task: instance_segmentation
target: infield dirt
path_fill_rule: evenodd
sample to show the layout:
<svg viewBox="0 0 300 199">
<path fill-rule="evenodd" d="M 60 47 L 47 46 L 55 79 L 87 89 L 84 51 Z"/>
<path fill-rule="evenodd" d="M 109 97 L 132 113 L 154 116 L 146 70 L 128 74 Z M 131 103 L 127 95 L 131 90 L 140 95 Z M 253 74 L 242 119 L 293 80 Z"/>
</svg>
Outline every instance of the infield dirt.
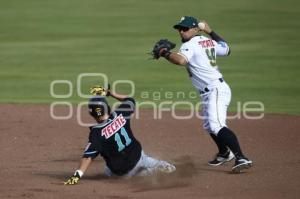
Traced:
<svg viewBox="0 0 300 199">
<path fill-rule="evenodd" d="M 152 198 L 171 198 L 175 199 L 184 198 L 244 198 L 299 198 L 300 176 L 300 133 L 300 117 L 270 114 L 259 120 L 249 120 L 243 119 L 229 120 L 228 124 L 236 133 L 240 141 L 244 153 L 254 161 L 254 165 L 250 170 L 238 175 L 230 173 L 233 162 L 217 167 L 208 166 L 207 161 L 211 159 L 216 151 L 216 148 L 209 137 L 202 129 L 202 123 L 197 117 L 187 120 L 174 120 L 167 111 L 163 113 L 163 119 L 157 120 L 153 119 L 152 111 L 148 110 L 141 111 L 140 119 L 132 119 L 132 128 L 135 135 L 142 144 L 144 151 L 148 154 L 174 163 L 177 168 L 176 172 L 168 175 L 164 174 L 148 177 L 135 177 L 131 179 L 109 179 L 103 176 L 103 168 L 104 162 L 98 157 L 77 186 L 64 186 L 62 182 L 72 175 L 77 166 L 87 141 L 89 128 L 78 126 L 75 116 L 68 120 L 53 120 L 50 116 L 50 110 L 49 105 L 0 105 L 1 112 L 0 121 L 0 130 L 1 134 L 0 147 L 1 160 L 0 169 L 1 174 L 0 187 L 0 198 L 81 198 L 137 199 Z M 85 121 L 92 121 L 86 113 L 81 118 Z M 178 111 L 180 115 L 185 111 Z"/>
</svg>

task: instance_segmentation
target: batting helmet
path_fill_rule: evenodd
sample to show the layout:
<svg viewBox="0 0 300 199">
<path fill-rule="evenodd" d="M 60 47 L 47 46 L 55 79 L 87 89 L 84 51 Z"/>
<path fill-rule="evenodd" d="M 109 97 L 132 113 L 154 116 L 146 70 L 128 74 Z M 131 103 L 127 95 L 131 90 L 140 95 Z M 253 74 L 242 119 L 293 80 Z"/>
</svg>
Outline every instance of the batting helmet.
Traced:
<svg viewBox="0 0 300 199">
<path fill-rule="evenodd" d="M 95 118 L 97 118 L 106 114 L 110 114 L 110 107 L 107 101 L 104 96 L 95 96 L 90 99 L 88 105 L 90 115 L 94 117 Z"/>
</svg>

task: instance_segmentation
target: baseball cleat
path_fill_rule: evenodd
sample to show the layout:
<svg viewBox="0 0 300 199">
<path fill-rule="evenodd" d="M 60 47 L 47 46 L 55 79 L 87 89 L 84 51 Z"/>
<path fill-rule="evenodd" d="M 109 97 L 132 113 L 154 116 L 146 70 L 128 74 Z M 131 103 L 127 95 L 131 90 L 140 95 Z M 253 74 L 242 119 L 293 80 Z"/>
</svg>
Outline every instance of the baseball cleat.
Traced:
<svg viewBox="0 0 300 199">
<path fill-rule="evenodd" d="M 252 167 L 253 163 L 252 161 L 247 159 L 248 158 L 240 158 L 242 159 L 237 159 L 234 166 L 232 168 L 232 172 L 235 173 L 239 173 L 243 170 L 246 169 L 250 169 L 248 168 Z"/>
<path fill-rule="evenodd" d="M 175 171 L 176 169 L 177 168 L 173 165 L 168 163 L 164 164 L 163 164 L 158 167 L 159 171 L 160 171 L 164 173 L 171 173 Z"/>
<path fill-rule="evenodd" d="M 217 153 L 214 159 L 213 160 L 208 162 L 209 165 L 214 166 L 218 166 L 230 161 L 234 159 L 235 157 L 233 153 L 229 150 L 224 154 Z"/>
</svg>

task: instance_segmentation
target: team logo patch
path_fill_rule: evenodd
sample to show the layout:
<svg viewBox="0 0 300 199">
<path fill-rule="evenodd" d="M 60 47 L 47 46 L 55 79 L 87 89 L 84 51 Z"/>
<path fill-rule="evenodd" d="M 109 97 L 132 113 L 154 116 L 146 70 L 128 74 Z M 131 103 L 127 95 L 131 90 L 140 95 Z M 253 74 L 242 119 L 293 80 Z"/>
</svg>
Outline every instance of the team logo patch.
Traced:
<svg viewBox="0 0 300 199">
<path fill-rule="evenodd" d="M 106 139 L 110 138 L 113 135 L 126 124 L 126 120 L 125 119 L 122 115 L 122 114 L 117 117 L 108 125 L 103 129 L 102 130 L 101 134 L 103 137 L 104 135 Z"/>
</svg>

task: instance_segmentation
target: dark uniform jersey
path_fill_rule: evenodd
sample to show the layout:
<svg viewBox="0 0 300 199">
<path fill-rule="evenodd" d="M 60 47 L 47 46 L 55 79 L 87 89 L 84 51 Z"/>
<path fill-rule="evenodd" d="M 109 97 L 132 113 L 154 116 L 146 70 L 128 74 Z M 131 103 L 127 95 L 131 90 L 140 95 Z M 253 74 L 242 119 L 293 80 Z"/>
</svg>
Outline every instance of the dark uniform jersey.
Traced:
<svg viewBox="0 0 300 199">
<path fill-rule="evenodd" d="M 126 98 L 116 110 L 110 114 L 109 118 L 101 123 L 91 127 L 90 128 L 89 142 L 82 157 L 88 157 L 95 158 L 100 154 L 105 160 L 107 165 L 114 174 L 121 175 L 125 174 L 129 171 L 135 167 L 141 156 L 142 149 L 140 144 L 134 137 L 130 127 L 130 116 L 134 111 L 135 106 L 135 102 L 133 98 Z"/>
</svg>

